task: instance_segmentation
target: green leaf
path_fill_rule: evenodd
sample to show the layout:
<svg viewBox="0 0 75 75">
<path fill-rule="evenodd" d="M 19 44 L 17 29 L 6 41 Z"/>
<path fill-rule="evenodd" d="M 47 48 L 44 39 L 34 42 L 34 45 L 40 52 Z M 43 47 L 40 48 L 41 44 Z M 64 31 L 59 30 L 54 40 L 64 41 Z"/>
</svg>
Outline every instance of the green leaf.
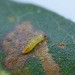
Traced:
<svg viewBox="0 0 75 75">
<path fill-rule="evenodd" d="M 2 42 L 5 37 L 9 32 L 13 30 L 15 25 L 18 25 L 18 23 L 23 23 L 21 22 L 27 21 L 31 22 L 34 27 L 43 31 L 47 35 L 48 39 L 51 44 L 49 44 L 49 49 L 50 49 L 49 53 L 51 53 L 59 65 L 61 69 L 61 75 L 75 75 L 75 23 L 71 22 L 73 21 L 68 20 L 61 16 L 51 11 L 46 10 L 40 7 L 35 6 L 30 4 L 25 4 L 15 3 L 9 0 L 0 0 L 0 50 L 2 47 Z M 54 43 L 61 43 L 65 44 L 65 47 L 63 47 L 56 45 L 51 45 Z M 2 55 L 0 55 L 0 59 L 2 59 Z M 28 63 L 31 64 L 35 64 L 35 62 L 33 63 Z M 33 66 L 29 67 L 32 69 Z M 35 70 L 37 70 L 36 67 Z M 41 75 L 43 75 L 42 73 Z"/>
<path fill-rule="evenodd" d="M 31 72 L 31 75 L 45 75 L 45 72 L 44 71 L 41 63 L 39 59 L 38 61 L 38 58 L 32 58 L 28 60 L 25 65 L 27 65 L 29 68 Z"/>
</svg>

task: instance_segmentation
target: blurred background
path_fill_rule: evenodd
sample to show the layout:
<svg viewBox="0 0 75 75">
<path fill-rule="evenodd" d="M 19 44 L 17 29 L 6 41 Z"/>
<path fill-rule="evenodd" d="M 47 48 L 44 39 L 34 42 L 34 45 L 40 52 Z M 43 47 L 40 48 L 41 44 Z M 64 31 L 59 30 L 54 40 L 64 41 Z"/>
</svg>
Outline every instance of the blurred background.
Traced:
<svg viewBox="0 0 75 75">
<path fill-rule="evenodd" d="M 12 0 L 12 1 L 24 3 L 28 3 L 40 6 L 49 10 L 51 10 L 65 17 L 66 18 L 67 18 L 75 22 L 75 0 Z"/>
</svg>

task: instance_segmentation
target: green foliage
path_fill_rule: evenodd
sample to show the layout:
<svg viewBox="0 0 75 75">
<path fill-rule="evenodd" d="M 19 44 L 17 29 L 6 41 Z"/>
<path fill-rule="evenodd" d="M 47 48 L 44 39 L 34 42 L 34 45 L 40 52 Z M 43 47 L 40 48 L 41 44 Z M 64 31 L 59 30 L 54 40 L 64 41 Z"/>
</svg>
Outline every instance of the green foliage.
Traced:
<svg viewBox="0 0 75 75">
<path fill-rule="evenodd" d="M 39 59 L 38 61 L 38 58 L 32 58 L 28 60 L 25 65 L 27 65 L 29 67 L 31 74 L 32 75 L 45 75 L 45 72 L 44 71 L 41 63 Z"/>
<path fill-rule="evenodd" d="M 28 60 L 27 61 L 24 65 L 23 67 L 19 67 L 14 70 L 12 70 L 9 72 L 13 75 L 46 75 L 44 71 L 41 63 L 39 59 L 34 57 L 33 57 Z"/>
<path fill-rule="evenodd" d="M 1 49 L 0 51 L 0 70 L 3 70 L 3 68 L 1 64 L 2 64 L 4 56 L 5 55 L 3 51 Z"/>
<path fill-rule="evenodd" d="M 48 52 L 52 53 L 52 54 L 55 58 L 55 59 L 58 63 L 59 65 L 60 63 L 61 71 L 61 75 L 74 75 L 75 73 L 75 68 L 74 70 L 75 66 L 75 52 L 74 48 L 75 50 L 75 45 L 71 45 L 73 44 L 69 45 L 65 48 L 61 48 L 57 46 L 50 46 L 50 51 Z"/>
<path fill-rule="evenodd" d="M 0 43 L 1 45 L 4 38 L 7 34 L 8 32 L 12 31 L 15 25 L 17 25 L 22 22 L 27 21 L 31 22 L 34 27 L 43 31 L 47 35 L 49 42 L 54 43 L 62 43 L 62 42 L 67 45 L 69 46 L 62 48 L 55 45 L 53 47 L 50 43 L 49 47 L 50 51 L 48 52 L 52 53 L 55 59 L 58 63 L 60 65 L 61 71 L 61 75 L 75 75 L 75 45 L 72 44 L 75 44 L 75 23 L 74 23 L 71 21 L 66 19 L 61 16 L 60 16 L 53 12 L 46 10 L 45 10 L 42 8 L 29 4 L 24 4 L 16 3 L 6 0 L 0 0 Z M 35 73 L 38 71 L 36 70 L 40 69 L 39 71 L 40 75 L 44 75 L 42 71 L 40 70 L 43 68 L 40 68 L 38 60 L 34 60 L 36 61 L 34 63 L 32 58 L 27 64 L 29 64 L 29 66 L 28 67 L 32 70 L 30 71 L 34 73 L 31 75 L 39 75 Z M 0 53 L 0 60 L 2 60 L 2 56 L 3 54 L 1 55 Z M 36 65 L 35 67 L 34 65 L 35 65 Z M 33 65 L 34 67 L 33 69 Z"/>
<path fill-rule="evenodd" d="M 0 75 L 10 75 L 8 73 L 4 71 L 0 71 Z"/>
</svg>

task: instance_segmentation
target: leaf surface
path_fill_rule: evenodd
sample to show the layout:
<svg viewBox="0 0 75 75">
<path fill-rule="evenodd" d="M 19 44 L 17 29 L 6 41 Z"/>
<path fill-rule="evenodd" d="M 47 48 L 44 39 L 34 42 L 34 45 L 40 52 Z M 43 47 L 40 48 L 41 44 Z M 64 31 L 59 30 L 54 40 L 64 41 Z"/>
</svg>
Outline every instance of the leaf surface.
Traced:
<svg viewBox="0 0 75 75">
<path fill-rule="evenodd" d="M 40 7 L 35 6 L 30 4 L 25 4 L 15 3 L 8 0 L 0 0 L 0 50 L 1 48 L 0 52 L 0 54 L 3 49 L 2 48 L 2 42 L 4 38 L 9 32 L 13 30 L 15 25 L 19 23 L 21 23 L 25 21 L 27 21 L 31 22 L 34 27 L 43 31 L 43 33 L 44 31 L 47 37 L 48 37 L 48 41 L 50 42 L 49 47 L 50 51 L 48 52 L 51 53 L 59 65 L 61 69 L 61 75 L 75 75 L 75 23 L 71 22 L 73 21 L 68 20 L 61 16 L 51 11 L 46 10 Z M 1 59 L 2 61 L 2 56 L 5 54 L 1 54 L 3 55 L 0 55 L 0 61 Z M 64 46 L 63 48 L 60 44 L 62 44 L 63 42 Z M 53 45 L 54 43 L 58 43 L 54 45 Z M 31 64 L 30 62 L 29 64 Z M 42 73 L 41 75 L 43 75 Z M 60 45 L 57 45 L 58 44 Z M 1 61 L 0 62 L 1 64 Z"/>
</svg>

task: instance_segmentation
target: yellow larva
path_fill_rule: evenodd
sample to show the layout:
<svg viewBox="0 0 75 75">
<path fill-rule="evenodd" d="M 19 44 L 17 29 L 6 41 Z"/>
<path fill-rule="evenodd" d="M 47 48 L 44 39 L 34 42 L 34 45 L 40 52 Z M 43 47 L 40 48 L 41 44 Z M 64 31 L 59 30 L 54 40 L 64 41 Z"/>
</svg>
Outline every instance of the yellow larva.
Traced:
<svg viewBox="0 0 75 75">
<path fill-rule="evenodd" d="M 38 43 L 42 42 L 45 38 L 43 34 L 39 34 L 39 35 L 34 36 L 29 42 L 25 48 L 23 49 L 22 53 L 25 54 L 31 51 Z"/>
</svg>

